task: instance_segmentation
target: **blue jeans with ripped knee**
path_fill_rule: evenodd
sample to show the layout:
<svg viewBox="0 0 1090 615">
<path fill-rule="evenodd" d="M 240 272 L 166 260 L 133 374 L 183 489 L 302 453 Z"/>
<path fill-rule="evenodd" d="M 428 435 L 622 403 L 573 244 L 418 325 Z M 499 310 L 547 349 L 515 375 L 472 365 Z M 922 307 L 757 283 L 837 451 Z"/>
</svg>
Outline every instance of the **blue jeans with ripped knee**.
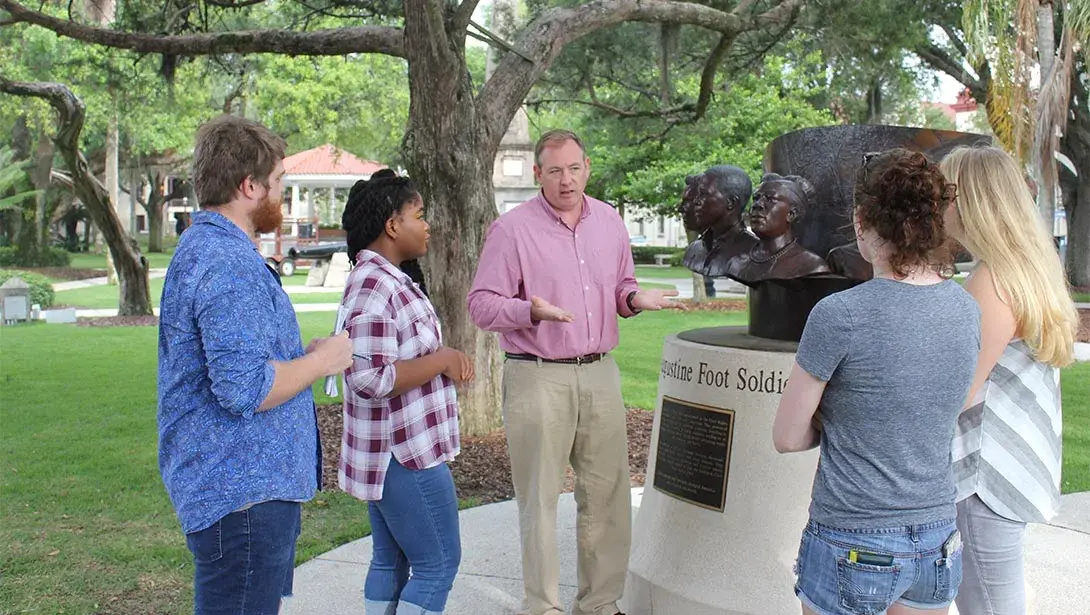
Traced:
<svg viewBox="0 0 1090 615">
<path fill-rule="evenodd" d="M 460 562 L 461 553 L 458 518 L 458 502 L 451 473 L 446 463 L 424 470 L 409 470 L 392 458 L 385 479 L 382 500 L 369 502 L 373 549 L 372 557 L 364 588 L 366 615 L 440 615 L 443 611 Z"/>
</svg>

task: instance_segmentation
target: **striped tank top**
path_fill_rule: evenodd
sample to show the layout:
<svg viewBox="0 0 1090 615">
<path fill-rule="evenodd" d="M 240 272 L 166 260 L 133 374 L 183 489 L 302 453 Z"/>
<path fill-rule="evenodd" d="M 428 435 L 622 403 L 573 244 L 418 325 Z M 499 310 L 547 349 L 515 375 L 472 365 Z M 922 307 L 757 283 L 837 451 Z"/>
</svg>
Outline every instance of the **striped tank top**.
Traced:
<svg viewBox="0 0 1090 615">
<path fill-rule="evenodd" d="M 1036 360 L 1027 344 L 1018 338 L 1008 344 L 971 406 L 960 414 L 953 446 L 954 472 L 958 502 L 975 494 L 998 515 L 1015 521 L 1028 522 L 1046 522 L 1056 514 L 1059 506 L 1062 444 L 1061 431 L 1062 426 L 1059 369 Z"/>
</svg>

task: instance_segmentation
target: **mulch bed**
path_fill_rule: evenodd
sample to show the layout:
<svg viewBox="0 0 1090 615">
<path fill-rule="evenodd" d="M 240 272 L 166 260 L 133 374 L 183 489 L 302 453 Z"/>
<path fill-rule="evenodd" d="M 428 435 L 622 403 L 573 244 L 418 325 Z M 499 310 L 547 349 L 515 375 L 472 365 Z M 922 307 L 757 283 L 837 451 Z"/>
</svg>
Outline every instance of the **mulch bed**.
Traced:
<svg viewBox="0 0 1090 615">
<path fill-rule="evenodd" d="M 746 300 L 740 299 L 712 299 L 698 303 L 690 300 L 682 300 L 678 302 L 687 305 L 689 311 L 702 312 L 740 312 L 748 309 L 748 304 Z"/>
<path fill-rule="evenodd" d="M 462 437 L 461 454 L 450 464 L 459 498 L 476 498 L 482 505 L 514 498 L 505 436 L 502 429 L 488 435 L 476 437 Z M 337 473 L 342 433 L 342 407 L 338 404 L 318 406 L 318 422 L 322 438 L 323 458 L 323 478 L 326 489 L 337 491 Z M 640 486 L 644 483 L 653 419 L 653 413 L 637 409 L 629 409 L 626 416 L 627 424 L 631 481 L 634 486 Z M 572 471 L 569 467 L 563 491 L 572 491 L 574 483 Z"/>
<path fill-rule="evenodd" d="M 24 270 L 40 274 L 52 279 L 71 281 L 104 277 L 108 274 L 106 269 L 94 269 L 59 267 L 44 267 L 42 268 L 29 268 Z"/>
<path fill-rule="evenodd" d="M 126 326 L 158 326 L 158 317 L 153 315 L 149 316 L 143 315 L 141 316 L 121 316 L 89 318 L 78 318 L 76 325 L 83 327 L 103 327 Z"/>
</svg>

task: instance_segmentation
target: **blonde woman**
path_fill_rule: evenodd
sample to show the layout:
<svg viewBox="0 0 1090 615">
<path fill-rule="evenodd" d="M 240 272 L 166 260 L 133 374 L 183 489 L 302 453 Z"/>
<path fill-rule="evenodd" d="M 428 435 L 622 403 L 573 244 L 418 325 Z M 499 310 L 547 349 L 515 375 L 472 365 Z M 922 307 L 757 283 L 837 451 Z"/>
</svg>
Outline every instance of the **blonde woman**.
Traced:
<svg viewBox="0 0 1090 615">
<path fill-rule="evenodd" d="M 1061 262 L 1025 182 L 1019 164 L 1003 150 L 993 147 L 957 148 L 939 166 L 947 179 L 958 186 L 957 198 L 946 214 L 946 229 L 979 262 L 964 286 L 980 305 L 982 315 L 981 350 L 965 410 L 960 416 L 953 447 L 957 492 L 957 524 L 964 541 L 964 579 L 956 602 L 961 615 L 1023 615 L 1026 611 L 1023 562 L 1023 537 L 1027 522 L 1045 522 L 1055 515 L 1059 504 L 1061 461 L 1061 410 L 1059 368 L 1071 363 L 1078 318 L 1066 284 Z"/>
</svg>

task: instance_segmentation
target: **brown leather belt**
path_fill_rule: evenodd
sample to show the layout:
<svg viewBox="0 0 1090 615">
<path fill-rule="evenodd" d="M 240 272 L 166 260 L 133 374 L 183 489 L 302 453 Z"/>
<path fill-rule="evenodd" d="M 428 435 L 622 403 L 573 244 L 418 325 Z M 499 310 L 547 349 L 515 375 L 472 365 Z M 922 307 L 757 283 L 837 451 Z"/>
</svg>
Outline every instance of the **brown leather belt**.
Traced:
<svg viewBox="0 0 1090 615">
<path fill-rule="evenodd" d="M 603 359 L 606 355 L 602 353 L 589 354 L 578 357 L 558 359 L 548 359 L 539 357 L 531 354 L 509 353 L 505 353 L 506 358 L 514 360 L 533 361 L 539 361 L 546 363 L 570 364 L 579 365 L 594 363 Z"/>
</svg>

